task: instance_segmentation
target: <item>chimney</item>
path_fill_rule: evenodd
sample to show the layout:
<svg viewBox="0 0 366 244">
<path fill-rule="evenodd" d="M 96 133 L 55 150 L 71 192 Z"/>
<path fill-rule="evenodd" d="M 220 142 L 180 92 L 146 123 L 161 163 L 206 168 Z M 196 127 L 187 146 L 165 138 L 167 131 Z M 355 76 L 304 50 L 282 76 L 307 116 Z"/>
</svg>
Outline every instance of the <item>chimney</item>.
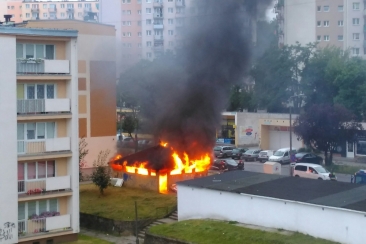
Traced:
<svg viewBox="0 0 366 244">
<path fill-rule="evenodd" d="M 11 21 L 11 19 L 12 15 L 7 14 L 5 15 L 4 16 L 6 24 L 7 23 Z"/>
</svg>

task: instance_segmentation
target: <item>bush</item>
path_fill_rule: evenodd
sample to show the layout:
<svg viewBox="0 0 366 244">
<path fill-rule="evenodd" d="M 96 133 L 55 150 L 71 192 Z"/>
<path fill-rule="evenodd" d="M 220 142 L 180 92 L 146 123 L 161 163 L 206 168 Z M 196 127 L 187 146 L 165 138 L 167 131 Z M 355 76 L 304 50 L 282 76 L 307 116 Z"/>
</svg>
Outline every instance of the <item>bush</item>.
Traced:
<svg viewBox="0 0 366 244">
<path fill-rule="evenodd" d="M 109 150 L 105 150 L 104 152 L 103 150 L 99 152 L 98 157 L 96 161 L 94 161 L 93 166 L 96 167 L 93 172 L 91 176 L 92 182 L 97 186 L 98 186 L 100 193 L 103 194 L 104 188 L 105 190 L 108 186 L 110 181 L 110 169 L 107 163 L 107 159 L 110 152 Z"/>
</svg>

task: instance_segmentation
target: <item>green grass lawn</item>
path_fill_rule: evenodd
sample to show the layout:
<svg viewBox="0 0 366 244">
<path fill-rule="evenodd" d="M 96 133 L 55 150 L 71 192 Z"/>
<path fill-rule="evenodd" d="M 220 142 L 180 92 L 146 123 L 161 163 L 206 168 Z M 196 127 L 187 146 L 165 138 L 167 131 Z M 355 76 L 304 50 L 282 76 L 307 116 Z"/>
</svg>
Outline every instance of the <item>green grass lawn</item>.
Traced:
<svg viewBox="0 0 366 244">
<path fill-rule="evenodd" d="M 360 170 L 360 168 L 355 166 L 340 165 L 336 165 L 334 164 L 330 166 L 325 166 L 330 172 L 346 174 L 353 174 L 358 171 Z"/>
<path fill-rule="evenodd" d="M 238 244 L 248 243 L 253 244 L 329 244 L 336 242 L 327 241 L 298 233 L 282 234 L 280 229 L 276 232 L 271 232 L 246 228 L 238 226 L 234 223 L 210 220 L 186 220 L 188 221 L 183 221 L 172 224 L 165 224 L 151 227 L 149 231 L 153 234 L 155 234 L 182 240 L 199 244 L 221 244 L 223 243 Z"/>
<path fill-rule="evenodd" d="M 138 211 L 138 219 L 157 218 L 161 218 L 166 214 L 168 210 L 171 211 L 177 204 L 177 199 L 175 194 L 170 194 L 164 195 L 157 192 L 132 188 L 120 187 L 109 187 L 104 191 L 104 195 L 100 195 L 97 187 L 92 184 L 88 184 L 84 185 L 80 185 L 80 212 L 99 216 L 116 220 L 134 220 L 135 216 L 135 201 L 137 201 Z"/>
<path fill-rule="evenodd" d="M 67 242 L 67 244 L 112 244 L 112 242 L 110 242 L 93 237 L 88 236 L 81 234 L 79 234 L 78 237 L 78 241 L 72 242 Z"/>
</svg>

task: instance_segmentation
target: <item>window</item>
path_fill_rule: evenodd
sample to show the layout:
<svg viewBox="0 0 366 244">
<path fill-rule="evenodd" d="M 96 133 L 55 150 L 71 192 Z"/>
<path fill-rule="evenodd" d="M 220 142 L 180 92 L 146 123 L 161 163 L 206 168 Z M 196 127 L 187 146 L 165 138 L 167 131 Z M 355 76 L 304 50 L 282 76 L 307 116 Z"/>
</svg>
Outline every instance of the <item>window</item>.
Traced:
<svg viewBox="0 0 366 244">
<path fill-rule="evenodd" d="M 152 23 L 151 19 L 146 19 L 146 25 L 151 25 Z"/>
<path fill-rule="evenodd" d="M 358 18 L 353 18 L 352 21 L 353 25 L 359 25 L 360 23 L 360 19 Z"/>
<path fill-rule="evenodd" d="M 18 221 L 25 221 L 29 219 L 34 215 L 41 215 L 45 212 L 58 212 L 58 200 L 59 199 L 56 198 L 52 199 L 36 201 L 23 202 L 18 204 Z"/>
<path fill-rule="evenodd" d="M 338 12 L 343 12 L 343 5 L 339 5 L 338 8 Z"/>
<path fill-rule="evenodd" d="M 168 35 L 172 35 L 170 36 L 174 35 L 174 31 L 172 30 L 168 30 Z"/>
<path fill-rule="evenodd" d="M 151 36 L 152 35 L 152 31 L 151 30 L 147 30 L 146 33 L 147 36 Z"/>
<path fill-rule="evenodd" d="M 329 27 L 329 21 L 324 21 L 323 24 L 324 27 Z"/>
<path fill-rule="evenodd" d="M 74 7 L 74 5 L 72 4 L 67 4 L 67 8 L 69 9 L 73 9 Z"/>
<path fill-rule="evenodd" d="M 151 58 L 152 56 L 151 52 L 147 52 L 146 55 L 147 58 Z"/>
<path fill-rule="evenodd" d="M 152 46 L 152 42 L 151 41 L 147 41 L 146 44 L 147 47 L 151 47 Z"/>
<path fill-rule="evenodd" d="M 360 53 L 360 49 L 358 48 L 352 48 L 352 53 L 354 56 L 358 56 Z"/>
<path fill-rule="evenodd" d="M 132 11 L 131 10 L 127 10 L 126 13 L 126 15 L 131 15 Z"/>
<path fill-rule="evenodd" d="M 82 8 L 82 4 L 80 2 L 78 5 L 78 8 Z"/>
<path fill-rule="evenodd" d="M 360 3 L 358 2 L 354 2 L 353 5 L 353 10 L 360 10 Z"/>
<path fill-rule="evenodd" d="M 146 8 L 146 12 L 147 14 L 151 14 L 151 8 Z"/>
<path fill-rule="evenodd" d="M 140 16 L 142 12 L 141 10 L 140 10 L 137 11 Z"/>
<path fill-rule="evenodd" d="M 317 41 L 321 41 L 321 36 L 319 34 L 317 37 Z"/>
<path fill-rule="evenodd" d="M 339 20 L 338 22 L 338 26 L 343 26 L 343 20 Z"/>
<path fill-rule="evenodd" d="M 137 0 L 137 3 L 140 4 L 141 4 L 141 0 Z"/>
<path fill-rule="evenodd" d="M 55 46 L 53 45 L 33 44 L 23 44 L 20 43 L 16 44 L 16 52 L 17 58 L 27 58 L 27 59 L 31 58 L 50 59 L 54 59 L 55 51 Z"/>
<path fill-rule="evenodd" d="M 138 36 L 141 37 L 142 35 L 142 33 L 140 32 L 138 32 Z"/>
<path fill-rule="evenodd" d="M 321 27 L 321 21 L 317 21 L 317 27 Z"/>
<path fill-rule="evenodd" d="M 343 35 L 338 35 L 338 41 L 343 41 Z"/>
<path fill-rule="evenodd" d="M 151 3 L 151 0 L 146 0 L 146 3 Z"/>
<path fill-rule="evenodd" d="M 173 19 L 168 19 L 168 24 L 172 25 L 173 23 Z"/>
<path fill-rule="evenodd" d="M 168 13 L 173 13 L 173 11 L 174 13 L 173 8 L 168 8 Z"/>
<path fill-rule="evenodd" d="M 65 8 L 65 4 L 61 4 L 60 7 L 61 8 Z"/>
<path fill-rule="evenodd" d="M 306 172 L 307 170 L 307 166 L 297 165 L 296 167 L 295 165 L 295 170 L 302 171 Z"/>
<path fill-rule="evenodd" d="M 131 32 L 127 32 L 127 36 L 130 37 L 132 36 L 132 33 Z"/>
<path fill-rule="evenodd" d="M 65 17 L 65 13 L 61 13 L 61 17 Z"/>
<path fill-rule="evenodd" d="M 360 40 L 360 34 L 358 33 L 353 33 L 353 40 Z"/>
<path fill-rule="evenodd" d="M 30 8 L 30 4 L 26 4 L 26 9 L 29 9 Z"/>
<path fill-rule="evenodd" d="M 324 41 L 329 41 L 329 35 L 324 35 Z"/>
<path fill-rule="evenodd" d="M 127 26 L 131 26 L 131 21 L 127 21 L 126 24 Z"/>
<path fill-rule="evenodd" d="M 55 122 L 35 122 L 31 123 L 18 123 L 17 125 L 17 129 L 18 147 L 19 145 L 19 141 L 23 141 L 25 140 L 27 141 L 34 140 L 51 139 L 55 138 L 55 126 L 56 128 Z"/>
<path fill-rule="evenodd" d="M 140 21 L 138 21 L 138 26 L 141 26 L 142 24 L 142 22 Z"/>
<path fill-rule="evenodd" d="M 47 9 L 47 4 L 43 4 L 43 9 Z"/>
<path fill-rule="evenodd" d="M 78 17 L 82 17 L 83 16 L 82 12 L 78 12 Z"/>
<path fill-rule="evenodd" d="M 323 11 L 325 12 L 329 12 L 329 7 L 330 6 L 326 5 L 324 6 L 323 7 Z"/>
<path fill-rule="evenodd" d="M 320 12 L 321 10 L 321 6 L 317 6 L 317 11 Z"/>
<path fill-rule="evenodd" d="M 141 48 L 143 46 L 141 45 L 143 44 L 139 43 L 137 44 L 138 48 Z"/>
<path fill-rule="evenodd" d="M 47 13 L 43 13 L 43 17 L 46 18 L 47 18 Z"/>
<path fill-rule="evenodd" d="M 41 179 L 50 178 L 55 177 L 55 161 L 37 161 L 39 162 L 18 163 L 18 181 L 23 181 Z"/>
<path fill-rule="evenodd" d="M 30 13 L 26 13 L 26 18 L 30 18 Z"/>
<path fill-rule="evenodd" d="M 53 84 L 18 84 L 18 90 L 24 91 L 23 94 L 18 93 L 18 98 L 33 99 L 52 99 L 56 98 L 55 86 L 57 85 Z"/>
<path fill-rule="evenodd" d="M 89 3 L 85 3 L 84 6 L 86 8 L 91 9 L 91 4 Z"/>
</svg>

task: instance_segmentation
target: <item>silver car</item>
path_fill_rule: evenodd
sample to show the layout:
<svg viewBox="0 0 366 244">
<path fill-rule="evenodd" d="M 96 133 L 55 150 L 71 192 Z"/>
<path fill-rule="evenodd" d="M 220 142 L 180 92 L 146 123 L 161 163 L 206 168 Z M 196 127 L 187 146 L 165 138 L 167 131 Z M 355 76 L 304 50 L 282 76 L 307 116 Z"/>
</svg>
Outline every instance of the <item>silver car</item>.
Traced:
<svg viewBox="0 0 366 244">
<path fill-rule="evenodd" d="M 214 153 L 215 157 L 219 158 L 223 158 L 230 157 L 232 154 L 232 150 L 236 148 L 232 146 L 215 146 L 214 149 Z"/>
</svg>

